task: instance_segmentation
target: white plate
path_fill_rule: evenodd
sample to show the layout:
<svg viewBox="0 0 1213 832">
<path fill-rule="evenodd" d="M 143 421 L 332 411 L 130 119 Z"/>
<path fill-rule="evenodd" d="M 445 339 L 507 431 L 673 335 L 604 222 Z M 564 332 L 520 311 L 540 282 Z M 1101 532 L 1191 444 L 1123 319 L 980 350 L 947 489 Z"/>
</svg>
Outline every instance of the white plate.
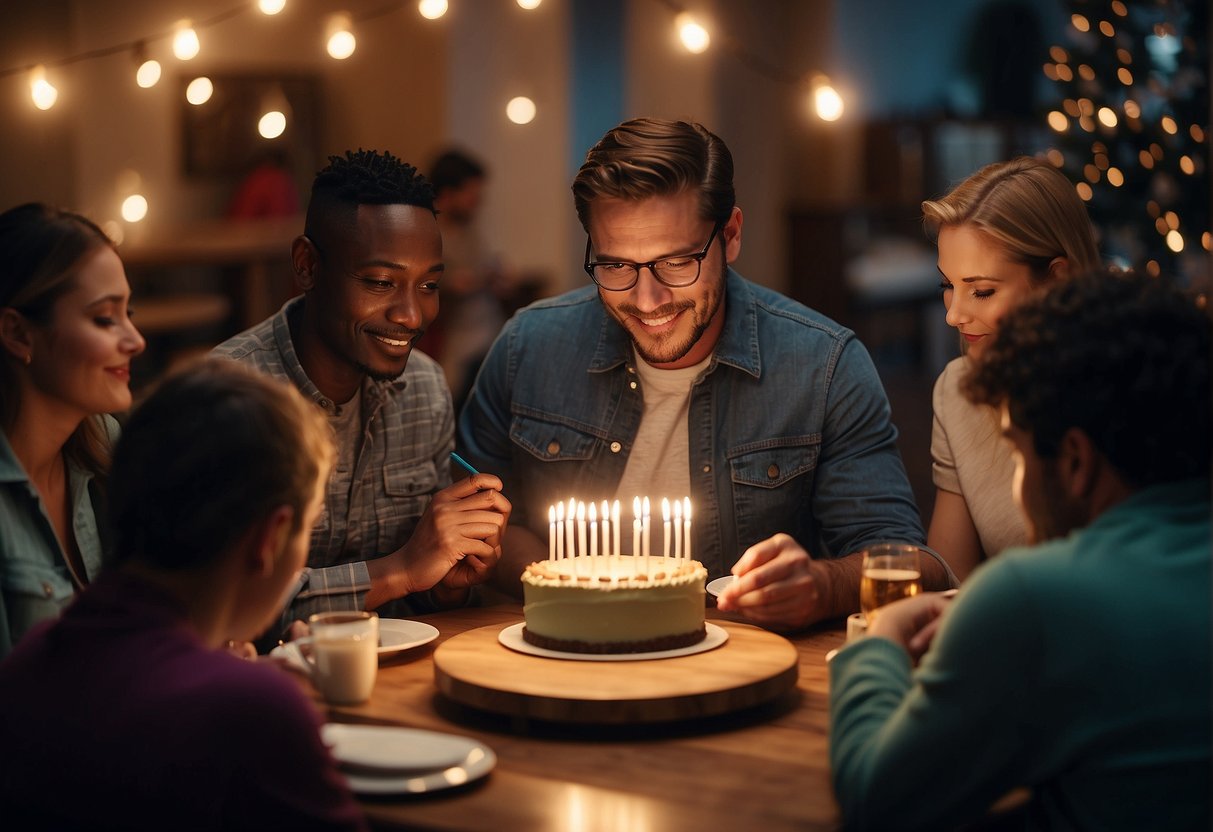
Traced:
<svg viewBox="0 0 1213 832">
<path fill-rule="evenodd" d="M 402 794 L 431 792 L 463 785 L 485 776 L 495 766 L 496 756 L 488 746 L 470 738 L 424 730 L 382 726 L 329 723 L 322 726 L 321 736 L 342 768 L 341 772 L 354 792 L 365 794 Z"/>
<path fill-rule="evenodd" d="M 379 623 L 379 636 L 380 644 L 378 651 L 380 656 L 408 649 L 429 643 L 438 637 L 439 631 L 434 627 L 423 622 L 401 619 L 380 618 Z"/>
<path fill-rule="evenodd" d="M 635 653 L 601 654 L 568 652 L 543 648 L 525 641 L 522 634 L 525 623 L 520 623 L 507 627 L 500 631 L 498 639 L 502 645 L 514 651 L 541 657 L 594 662 L 613 662 L 663 659 L 691 655 L 711 650 L 725 643 L 728 638 L 728 631 L 710 622 L 705 624 L 706 636 L 703 640 L 695 644 L 669 650 Z"/>
<path fill-rule="evenodd" d="M 728 575 L 713 580 L 707 583 L 705 590 L 714 597 L 718 597 L 721 592 L 727 587 L 733 583 L 736 577 L 732 575 Z"/>
</svg>

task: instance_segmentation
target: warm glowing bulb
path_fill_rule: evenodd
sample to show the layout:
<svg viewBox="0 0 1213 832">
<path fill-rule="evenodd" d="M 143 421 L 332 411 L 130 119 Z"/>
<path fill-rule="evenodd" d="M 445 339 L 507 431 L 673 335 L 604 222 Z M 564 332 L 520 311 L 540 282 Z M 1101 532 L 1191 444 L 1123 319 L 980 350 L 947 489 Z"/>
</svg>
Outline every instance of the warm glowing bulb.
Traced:
<svg viewBox="0 0 1213 832">
<path fill-rule="evenodd" d="M 1177 123 L 1171 116 L 1164 116 L 1160 122 L 1162 129 L 1169 134 L 1175 135 L 1179 129 Z"/>
<path fill-rule="evenodd" d="M 286 0 L 259 0 L 258 6 L 260 11 L 264 14 L 270 16 L 276 15 L 283 10 L 286 4 Z"/>
<path fill-rule="evenodd" d="M 1119 122 L 1115 113 L 1111 108 L 1103 107 L 1098 110 L 1098 119 L 1105 127 L 1114 127 Z"/>
<path fill-rule="evenodd" d="M 1176 230 L 1170 230 L 1166 236 L 1166 245 L 1173 253 L 1181 253 L 1184 247 L 1184 241 L 1182 235 Z"/>
<path fill-rule="evenodd" d="M 420 14 L 427 19 L 437 19 L 442 17 L 448 11 L 448 4 L 447 0 L 421 0 L 418 4 L 418 9 Z"/>
<path fill-rule="evenodd" d="M 843 100 L 837 91 L 828 84 L 820 84 L 814 91 L 814 105 L 817 116 L 825 121 L 836 121 L 842 116 L 844 108 Z"/>
<path fill-rule="evenodd" d="M 535 118 L 537 110 L 534 102 L 529 98 L 522 96 L 511 99 L 507 104 L 506 111 L 507 116 L 511 122 L 521 125 L 529 123 Z"/>
<path fill-rule="evenodd" d="M 1064 113 L 1054 110 L 1049 113 L 1047 118 L 1049 126 L 1057 132 L 1064 132 L 1068 127 L 1069 122 Z"/>
<path fill-rule="evenodd" d="M 39 64 L 30 74 L 30 92 L 33 103 L 39 110 L 49 110 L 57 102 L 58 90 L 46 80 L 44 68 Z"/>
<path fill-rule="evenodd" d="M 265 113 L 260 119 L 258 125 L 258 131 L 261 136 L 267 139 L 272 139 L 282 135 L 286 128 L 286 118 L 284 113 L 275 110 Z"/>
<path fill-rule="evenodd" d="M 710 46 L 710 36 L 707 30 L 689 14 L 684 12 L 678 15 L 675 21 L 679 37 L 684 47 L 689 51 L 696 54 L 704 52 Z"/>
<path fill-rule="evenodd" d="M 186 22 L 180 26 L 174 35 L 172 47 L 175 56 L 179 59 L 185 61 L 193 59 L 200 52 L 200 43 L 197 32 Z"/>
<path fill-rule="evenodd" d="M 541 4 L 542 0 L 517 0 L 518 6 L 526 10 L 532 10 L 536 8 Z"/>
<path fill-rule="evenodd" d="M 213 93 L 213 85 L 209 78 L 202 76 L 191 81 L 187 87 L 186 94 L 186 98 L 188 102 L 194 105 L 200 105 L 207 102 L 211 97 Z"/>
<path fill-rule="evenodd" d="M 345 30 L 339 30 L 330 36 L 327 43 L 327 50 L 329 55 L 333 58 L 339 60 L 344 60 L 351 56 L 354 52 L 356 48 L 356 39 L 352 32 Z"/>
<path fill-rule="evenodd" d="M 144 88 L 149 88 L 155 85 L 161 79 L 162 69 L 160 63 L 155 60 L 145 60 L 138 68 L 136 74 L 136 81 L 139 87 Z"/>
<path fill-rule="evenodd" d="M 131 223 L 138 222 L 145 218 L 148 210 L 148 204 L 146 198 L 140 194 L 132 194 L 125 199 L 121 206 L 121 214 L 124 220 Z"/>
<path fill-rule="evenodd" d="M 1085 182 L 1079 182 L 1075 187 L 1078 194 L 1083 201 L 1090 201 L 1093 196 L 1093 192 L 1090 186 Z"/>
</svg>

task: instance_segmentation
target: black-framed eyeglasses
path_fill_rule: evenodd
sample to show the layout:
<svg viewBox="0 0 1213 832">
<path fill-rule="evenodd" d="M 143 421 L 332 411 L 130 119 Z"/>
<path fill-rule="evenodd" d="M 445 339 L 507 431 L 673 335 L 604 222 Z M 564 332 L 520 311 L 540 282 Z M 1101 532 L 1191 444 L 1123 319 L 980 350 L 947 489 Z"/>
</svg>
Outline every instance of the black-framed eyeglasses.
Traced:
<svg viewBox="0 0 1213 832">
<path fill-rule="evenodd" d="M 622 261 L 590 261 L 591 241 L 587 236 L 585 256 L 583 268 L 598 286 L 609 291 L 627 291 L 637 284 L 641 269 L 647 268 L 660 283 L 672 288 L 683 288 L 694 284 L 699 278 L 702 264 L 723 224 L 718 222 L 714 227 L 703 249 L 697 253 L 664 257 L 657 260 L 641 263 Z"/>
</svg>

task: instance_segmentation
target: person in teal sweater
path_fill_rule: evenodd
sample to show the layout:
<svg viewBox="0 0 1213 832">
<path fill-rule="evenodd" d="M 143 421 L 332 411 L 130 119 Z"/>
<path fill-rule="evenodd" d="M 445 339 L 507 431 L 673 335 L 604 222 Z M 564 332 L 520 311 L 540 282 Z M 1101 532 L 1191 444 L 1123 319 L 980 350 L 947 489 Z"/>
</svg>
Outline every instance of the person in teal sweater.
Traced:
<svg viewBox="0 0 1213 832">
<path fill-rule="evenodd" d="M 1211 639 L 1210 598 L 1210 319 L 1187 298 L 1156 279 L 1106 272 L 1067 282 L 1011 311 L 963 390 L 970 400 L 1001 408 L 1003 431 L 1016 450 L 1016 500 L 1028 520 L 1031 546 L 1011 550 L 980 567 L 952 600 L 936 593 L 913 597 L 878 610 L 864 638 L 841 649 L 831 662 L 831 759 L 835 789 L 848 829 L 945 828 L 980 817 L 997 798 L 1019 786 L 1031 789 L 1024 820 L 1030 827 L 1109 830 L 1210 829 Z"/>
</svg>

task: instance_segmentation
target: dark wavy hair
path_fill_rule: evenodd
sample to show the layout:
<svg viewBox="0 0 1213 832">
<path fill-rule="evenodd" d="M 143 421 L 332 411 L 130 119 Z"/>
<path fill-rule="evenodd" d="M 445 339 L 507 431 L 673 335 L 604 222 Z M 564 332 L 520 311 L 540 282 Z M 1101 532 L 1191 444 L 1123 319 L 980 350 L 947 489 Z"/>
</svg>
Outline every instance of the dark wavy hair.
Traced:
<svg viewBox="0 0 1213 832">
<path fill-rule="evenodd" d="M 115 248 L 112 242 L 96 224 L 82 215 L 40 203 L 26 203 L 3 212 L 0 216 L 0 306 L 14 309 L 36 325 L 47 326 L 51 321 L 57 300 L 74 288 L 79 267 L 88 256 L 101 247 Z M 100 481 L 104 479 L 110 458 L 109 440 L 100 414 L 84 419 L 64 445 L 65 458 L 91 473 Z M 21 404 L 16 375 L 18 358 L 0 349 L 0 429 L 7 432 L 16 420 Z"/>
<path fill-rule="evenodd" d="M 973 403 L 1006 406 L 1013 424 L 1032 435 L 1036 453 L 1045 458 L 1055 458 L 1066 430 L 1080 428 L 1125 479 L 1136 488 L 1209 474 L 1211 419 L 1210 358 L 1212 321 L 1193 299 L 1165 281 L 1131 272 L 1104 270 L 1059 283 L 1041 296 L 1027 300 L 1003 317 L 996 335 L 961 385 L 964 393 Z"/>
<path fill-rule="evenodd" d="M 340 156 L 329 156 L 329 165 L 318 172 L 313 182 L 305 223 L 305 235 L 315 242 L 326 240 L 325 231 L 335 224 L 352 225 L 358 205 L 411 205 L 434 211 L 434 191 L 430 184 L 415 167 L 402 161 L 390 153 L 359 149 Z"/>
<path fill-rule="evenodd" d="M 587 232 L 592 201 L 601 197 L 635 200 L 676 194 L 690 188 L 699 188 L 701 218 L 718 223 L 727 221 L 735 204 L 732 154 L 720 138 L 698 123 L 640 118 L 626 121 L 610 131 L 590 149 L 572 185 L 576 211 L 583 227 Z"/>
<path fill-rule="evenodd" d="M 226 551 L 257 522 L 265 519 L 280 505 L 292 507 L 296 532 L 314 493 L 317 478 L 327 473 L 333 454 L 331 431 L 321 410 L 305 400 L 292 385 L 226 360 L 209 358 L 167 378 L 133 412 L 116 447 L 109 483 L 115 562 L 135 561 L 171 571 L 205 567 Z"/>
</svg>

